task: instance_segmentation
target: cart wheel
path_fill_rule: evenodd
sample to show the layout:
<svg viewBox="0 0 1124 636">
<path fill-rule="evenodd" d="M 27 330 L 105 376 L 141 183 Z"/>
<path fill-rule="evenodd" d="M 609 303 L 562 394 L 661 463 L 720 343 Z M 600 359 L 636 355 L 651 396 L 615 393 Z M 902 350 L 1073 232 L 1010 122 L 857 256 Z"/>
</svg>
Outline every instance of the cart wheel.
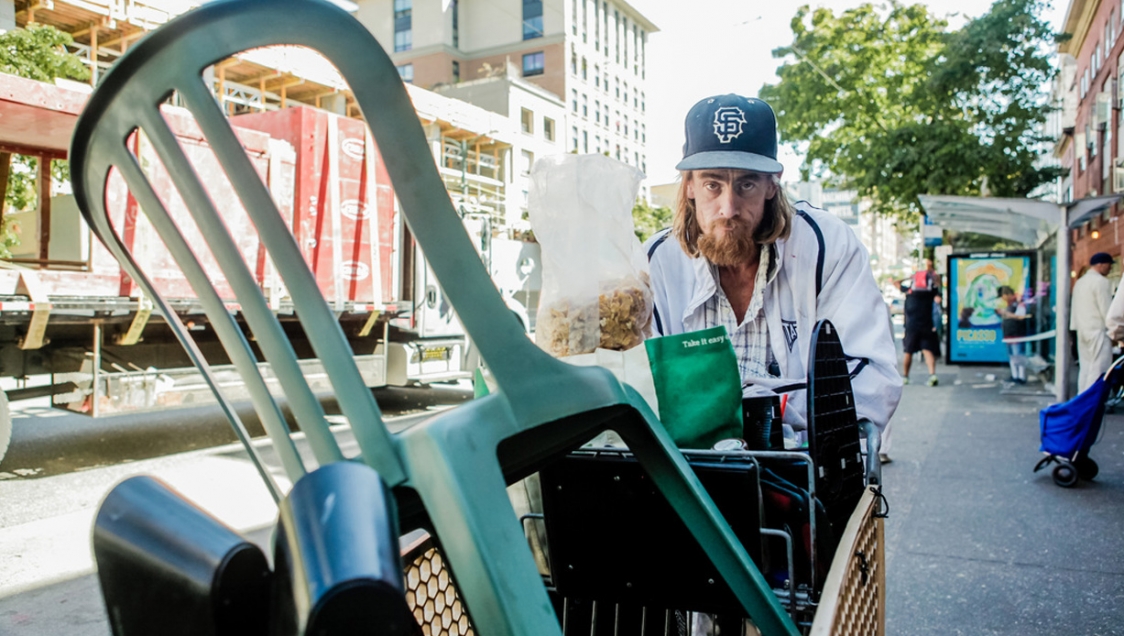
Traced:
<svg viewBox="0 0 1124 636">
<path fill-rule="evenodd" d="M 1099 466 L 1092 458 L 1085 456 L 1080 456 L 1073 463 L 1079 477 L 1084 480 L 1091 481 L 1099 474 Z"/>
<path fill-rule="evenodd" d="M 1052 475 L 1056 484 L 1062 487 L 1072 487 L 1078 480 L 1078 474 L 1073 465 L 1066 463 L 1062 463 L 1054 468 Z"/>
</svg>

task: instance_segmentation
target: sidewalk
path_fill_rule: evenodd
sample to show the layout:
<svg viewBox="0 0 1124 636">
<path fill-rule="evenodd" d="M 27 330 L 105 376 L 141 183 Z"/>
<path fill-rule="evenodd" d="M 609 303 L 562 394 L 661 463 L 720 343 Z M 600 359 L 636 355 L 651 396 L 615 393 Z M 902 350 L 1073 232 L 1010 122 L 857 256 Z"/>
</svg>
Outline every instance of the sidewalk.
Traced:
<svg viewBox="0 0 1124 636">
<path fill-rule="evenodd" d="M 893 636 L 966 634 L 1081 635 L 1124 634 L 1124 463 L 1124 415 L 1107 415 L 1104 436 L 1090 454 L 1100 465 L 1100 475 L 1069 490 L 1055 486 L 1048 472 L 1031 472 L 1039 458 L 1038 412 L 1051 398 L 1031 393 L 1042 385 L 1029 385 L 1026 390 L 1002 393 L 1006 367 L 939 366 L 940 386 L 926 387 L 924 366 L 916 364 L 893 423 L 891 463 L 883 469 L 891 515 L 887 521 L 887 633 Z"/>
</svg>

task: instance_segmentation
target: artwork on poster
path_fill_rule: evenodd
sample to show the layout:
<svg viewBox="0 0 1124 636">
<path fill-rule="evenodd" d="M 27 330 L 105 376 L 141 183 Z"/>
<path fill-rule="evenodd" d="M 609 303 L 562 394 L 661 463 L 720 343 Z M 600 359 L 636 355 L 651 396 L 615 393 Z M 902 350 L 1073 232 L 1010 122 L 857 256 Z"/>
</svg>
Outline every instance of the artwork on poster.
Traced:
<svg viewBox="0 0 1124 636">
<path fill-rule="evenodd" d="M 949 284 L 950 290 L 949 307 L 950 323 L 948 349 L 948 358 L 951 363 L 974 362 L 987 362 L 1002 363 L 1007 361 L 1007 349 L 1002 341 L 1001 318 L 997 310 L 1002 302 L 999 296 L 999 288 L 1009 285 L 1020 299 L 1029 292 L 1033 295 L 1031 257 L 1025 254 L 989 254 L 985 255 L 950 255 L 949 260 Z"/>
</svg>

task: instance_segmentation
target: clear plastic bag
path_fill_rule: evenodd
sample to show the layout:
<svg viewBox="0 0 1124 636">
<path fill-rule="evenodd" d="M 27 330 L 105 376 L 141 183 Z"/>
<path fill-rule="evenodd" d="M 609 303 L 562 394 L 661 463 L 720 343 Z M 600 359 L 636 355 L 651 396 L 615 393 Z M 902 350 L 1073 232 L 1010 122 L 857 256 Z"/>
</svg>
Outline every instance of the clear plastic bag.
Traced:
<svg viewBox="0 0 1124 636">
<path fill-rule="evenodd" d="M 632 210 L 643 173 L 632 167 L 599 154 L 550 156 L 539 159 L 532 168 L 529 201 L 530 221 L 542 249 L 543 285 L 536 324 L 536 343 L 555 357 L 590 353 L 599 348 L 623 351 L 642 343 L 651 321 L 653 305 L 647 262 L 633 225 Z"/>
</svg>

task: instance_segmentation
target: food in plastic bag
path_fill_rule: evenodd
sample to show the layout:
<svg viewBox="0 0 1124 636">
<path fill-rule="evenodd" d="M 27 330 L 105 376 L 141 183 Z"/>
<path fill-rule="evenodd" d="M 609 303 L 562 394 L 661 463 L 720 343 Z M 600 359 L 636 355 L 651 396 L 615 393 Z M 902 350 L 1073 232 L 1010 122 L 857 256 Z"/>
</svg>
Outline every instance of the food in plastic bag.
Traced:
<svg viewBox="0 0 1124 636">
<path fill-rule="evenodd" d="M 529 217 L 543 253 L 543 287 L 536 324 L 536 342 L 554 356 L 569 356 L 593 352 L 597 348 L 624 351 L 642 343 L 650 324 L 653 305 L 646 259 L 634 232 L 631 213 L 642 173 L 632 167 L 602 155 L 559 155 L 539 159 L 532 168 L 529 201 Z"/>
<path fill-rule="evenodd" d="M 536 325 L 536 339 L 544 349 L 558 357 L 592 352 L 597 348 L 621 351 L 628 350 L 643 342 L 645 333 L 650 325 L 652 314 L 650 283 L 647 272 L 641 272 L 640 277 L 602 283 L 602 289 L 596 304 L 590 303 L 579 305 L 565 299 L 552 303 L 539 313 Z"/>
</svg>

